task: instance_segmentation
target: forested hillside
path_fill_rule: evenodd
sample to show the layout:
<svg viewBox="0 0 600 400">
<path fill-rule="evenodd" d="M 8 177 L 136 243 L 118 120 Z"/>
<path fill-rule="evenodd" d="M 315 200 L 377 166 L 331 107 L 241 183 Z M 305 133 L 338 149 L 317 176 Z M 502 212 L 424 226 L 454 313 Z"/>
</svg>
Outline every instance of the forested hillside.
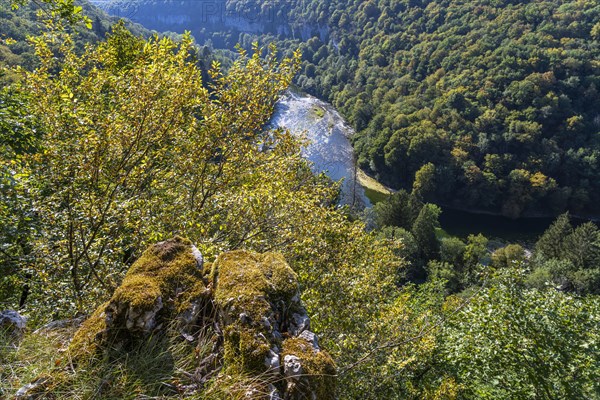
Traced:
<svg viewBox="0 0 600 400">
<path fill-rule="evenodd" d="M 49 7 L 43 3 L 39 5 L 27 4 L 14 10 L 9 1 L 0 3 L 0 66 L 20 66 L 31 70 L 36 64 L 37 60 L 34 53 L 34 47 L 26 40 L 30 36 L 35 36 L 41 33 L 43 26 L 42 20 L 50 15 Z M 110 16 L 96 7 L 84 1 L 81 12 L 90 19 L 91 29 L 81 26 L 73 27 L 78 33 L 76 40 L 79 51 L 82 51 L 85 43 L 94 43 L 104 39 L 111 26 L 117 22 L 118 18 Z M 151 32 L 140 25 L 128 22 L 127 27 L 137 35 L 151 36 Z"/>
<path fill-rule="evenodd" d="M 360 133 L 355 144 L 362 158 L 361 163 L 390 183 L 397 185 L 430 175 L 433 182 L 427 196 L 457 206 L 497 210 L 508 216 L 519 216 L 524 212 L 535 213 L 556 212 L 566 207 L 576 211 L 596 211 L 600 200 L 597 186 L 591 183 L 598 180 L 598 108 L 600 99 L 596 91 L 600 74 L 597 62 L 600 46 L 597 35 L 600 10 L 591 3 L 536 2 L 515 4 L 506 3 L 491 7 L 485 2 L 431 3 L 422 11 L 417 8 L 407 10 L 399 24 L 407 29 L 397 35 L 380 37 L 376 34 L 361 43 L 359 60 L 366 62 L 367 68 L 357 67 L 354 81 L 370 96 L 372 109 L 360 100 L 360 91 L 345 98 L 343 89 L 336 100 L 352 118 Z"/>
<path fill-rule="evenodd" d="M 595 182 L 600 178 L 598 133 L 600 129 L 599 101 L 600 7 L 595 1 L 553 0 L 522 1 L 500 0 L 453 1 L 445 0 L 429 1 L 372 0 L 367 2 L 352 1 L 232 2 L 210 11 L 213 17 L 229 16 L 228 21 L 253 21 L 254 28 L 242 23 L 226 25 L 224 31 L 212 32 L 210 27 L 190 29 L 222 46 L 232 46 L 238 42 L 248 46 L 254 33 L 271 34 L 265 40 L 309 39 L 302 46 L 304 61 L 297 83 L 311 93 L 329 100 L 346 115 L 358 131 L 355 141 L 360 166 L 383 182 L 395 187 L 411 188 L 418 174 L 430 189 L 427 198 L 450 206 L 496 212 L 509 216 L 556 214 L 567 209 L 577 213 L 599 214 L 600 192 Z M 159 13 L 167 27 L 169 15 L 192 15 L 200 5 L 190 2 L 180 4 L 170 3 Z M 144 1 L 113 3 L 113 10 L 135 8 L 145 16 Z M 186 26 L 184 21 L 173 21 L 170 26 Z M 286 47 L 300 46 L 300 41 L 292 40 Z"/>
<path fill-rule="evenodd" d="M 518 215 L 527 212 L 556 212 L 565 208 L 594 213 L 598 186 L 595 174 L 597 96 L 586 94 L 598 84 L 598 7 L 593 2 L 478 3 L 304 2 L 282 9 L 281 18 L 291 31 L 260 38 L 270 45 L 250 44 L 254 34 L 236 32 L 242 46 L 233 60 L 212 60 L 210 43 L 197 43 L 190 34 L 142 37 L 125 22 L 112 24 L 102 39 L 76 14 L 50 14 L 39 26 L 27 9 L 3 14 L 15 33 L 32 30 L 32 39 L 2 37 L 9 50 L 0 91 L 0 398 L 265 400 L 494 399 L 600 399 L 600 228 L 592 223 L 578 223 L 564 213 L 528 250 L 519 244 L 497 243 L 477 233 L 464 238 L 447 236 L 439 227 L 440 209 L 432 200 Z M 338 204 L 340 184 L 312 171 L 301 151 L 304 142 L 285 129 L 269 129 L 276 104 L 295 79 L 307 89 L 334 100 L 360 130 L 356 139 L 361 163 L 384 181 L 406 188 L 383 198 L 373 209 L 360 212 Z M 269 10 L 253 2 L 231 2 L 238 11 L 258 6 L 258 15 Z M 229 27 L 215 36 L 232 41 L 235 29 Z M 306 43 L 284 36 L 315 33 Z M 68 1 L 44 0 L 44 4 L 73 6 Z"/>
<path fill-rule="evenodd" d="M 355 144 L 361 166 L 389 185 L 410 188 L 415 180 L 428 187 L 426 198 L 457 207 L 495 211 L 508 216 L 554 213 L 567 209 L 577 212 L 598 213 L 600 167 L 598 133 L 600 129 L 600 63 L 600 5 L 593 1 L 409 1 L 332 2 L 328 10 L 322 3 L 313 4 L 313 12 L 304 11 L 303 16 L 328 24 L 332 28 L 331 41 L 325 45 L 314 38 L 303 48 L 306 60 L 299 83 L 309 91 L 328 98 L 348 116 L 358 131 Z"/>
</svg>

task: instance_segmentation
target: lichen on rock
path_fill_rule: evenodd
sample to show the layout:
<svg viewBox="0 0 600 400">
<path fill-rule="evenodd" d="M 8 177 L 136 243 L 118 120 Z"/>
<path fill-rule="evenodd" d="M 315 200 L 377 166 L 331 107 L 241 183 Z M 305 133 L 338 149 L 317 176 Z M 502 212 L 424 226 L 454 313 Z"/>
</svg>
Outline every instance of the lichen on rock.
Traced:
<svg viewBox="0 0 600 400">
<path fill-rule="evenodd" d="M 196 314 L 204 307 L 210 307 L 210 291 L 206 286 L 202 275 L 203 261 L 199 252 L 188 240 L 178 237 L 151 246 L 132 266 L 110 300 L 97 309 L 95 313 L 85 322 L 76 334 L 70 347 L 72 354 L 77 357 L 93 355 L 102 350 L 128 348 L 138 339 L 146 337 L 159 327 L 179 320 L 184 324 L 194 323 L 194 318 L 189 314 Z"/>
<path fill-rule="evenodd" d="M 197 341 L 195 370 L 187 374 L 195 378 L 194 390 L 208 390 L 229 385 L 233 376 L 243 377 L 238 384 L 232 383 L 232 390 L 241 390 L 247 399 L 305 399 L 327 400 L 335 398 L 335 366 L 329 355 L 319 347 L 316 335 L 310 331 L 310 320 L 301 302 L 297 276 L 281 255 L 274 253 L 261 254 L 240 250 L 223 253 L 211 264 L 205 263 L 199 251 L 187 240 L 178 237 L 150 247 L 133 265 L 109 301 L 99 307 L 77 332 L 70 345 L 70 352 L 75 360 L 98 360 L 97 355 L 128 352 L 149 337 L 160 335 L 173 326 L 187 344 Z M 200 358 L 200 336 L 210 348 Z"/>
</svg>

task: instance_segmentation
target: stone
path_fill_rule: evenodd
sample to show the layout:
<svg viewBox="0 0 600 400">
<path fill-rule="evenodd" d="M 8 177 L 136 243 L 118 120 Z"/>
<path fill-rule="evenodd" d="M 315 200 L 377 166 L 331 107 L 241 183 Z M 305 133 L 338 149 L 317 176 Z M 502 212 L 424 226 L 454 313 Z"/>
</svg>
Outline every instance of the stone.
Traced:
<svg viewBox="0 0 600 400">
<path fill-rule="evenodd" d="M 240 313 L 239 315 L 239 319 L 241 323 L 246 324 L 252 323 L 251 322 L 251 320 L 249 316 L 245 313 Z"/>
<path fill-rule="evenodd" d="M 279 391 L 274 385 L 271 384 L 268 386 L 269 394 L 268 400 L 283 400 Z"/>
<path fill-rule="evenodd" d="M 292 317 L 289 326 L 289 333 L 294 336 L 298 336 L 304 331 L 310 329 L 310 320 L 306 312 L 301 314 L 297 313 L 292 314 Z"/>
<path fill-rule="evenodd" d="M 305 338 L 301 337 L 287 338 L 282 345 L 282 352 L 284 363 L 284 373 L 286 382 L 285 399 L 288 400 L 314 399 L 325 400 L 334 400 L 336 397 L 336 369 L 335 364 L 329 355 L 325 352 L 314 347 L 314 338 L 306 333 L 313 340 L 309 341 Z"/>
<path fill-rule="evenodd" d="M 284 359 L 284 373 L 287 378 L 294 378 L 298 377 L 302 375 L 302 364 L 300 358 L 294 355 L 286 355 Z"/>
<path fill-rule="evenodd" d="M 334 363 L 330 356 L 319 348 L 317 336 L 310 330 L 310 319 L 300 299 L 296 274 L 280 255 L 270 253 L 260 254 L 239 250 L 220 255 L 215 262 L 211 274 L 219 316 L 219 322 L 224 332 L 224 365 L 250 375 L 270 376 L 274 374 L 282 374 L 279 379 L 285 379 L 285 390 L 269 397 L 274 399 L 281 398 L 288 400 L 313 399 L 329 400 L 335 398 L 336 372 Z"/>
<path fill-rule="evenodd" d="M 19 337 L 24 333 L 26 326 L 27 319 L 16 311 L 12 310 L 7 310 L 0 312 L 0 330 L 5 331 L 9 334 L 14 336 Z"/>
<path fill-rule="evenodd" d="M 179 340 L 191 343 L 198 342 L 195 348 L 202 358 L 190 372 L 184 371 L 194 384 L 185 386 L 191 391 L 199 390 L 209 382 L 215 385 L 232 373 L 247 376 L 252 383 L 241 397 L 277 400 L 296 400 L 307 399 L 334 400 L 336 391 L 336 367 L 330 356 L 319 347 L 317 335 L 310 331 L 310 319 L 300 299 L 297 276 L 281 255 L 274 253 L 261 254 L 239 250 L 221 254 L 213 263 L 205 263 L 201 253 L 187 239 L 175 238 L 151 246 L 132 266 L 111 298 L 83 323 L 75 335 L 69 348 L 71 358 L 77 366 L 83 361 L 94 362 L 108 362 L 146 342 L 149 337 L 175 333 Z"/>
<path fill-rule="evenodd" d="M 193 331 L 192 327 L 198 324 L 196 320 L 211 300 L 211 293 L 205 285 L 202 273 L 203 259 L 199 251 L 188 240 L 178 237 L 150 246 L 132 266 L 110 300 L 98 309 L 81 327 L 75 335 L 69 349 L 75 358 L 92 356 L 109 348 L 122 349 L 132 348 L 135 344 L 170 325 L 172 321 L 177 321 L 179 330 L 187 334 Z"/>
<path fill-rule="evenodd" d="M 278 352 L 279 352 L 277 348 L 275 348 L 270 350 L 265 360 L 265 364 L 267 367 L 269 371 L 273 371 L 278 373 L 280 368 L 280 358 Z"/>
<path fill-rule="evenodd" d="M 316 350 L 320 350 L 318 343 L 318 339 L 317 335 L 310 331 L 306 330 L 305 329 L 298 337 L 305 340 Z"/>
<path fill-rule="evenodd" d="M 298 357 L 294 355 L 286 355 L 284 359 L 284 372 L 286 383 L 286 399 L 295 400 L 299 400 L 305 398 L 310 399 L 314 399 L 315 397 L 307 382 L 308 378 L 304 375 L 304 371 L 302 365 L 302 360 Z"/>
<path fill-rule="evenodd" d="M 201 272 L 204 266 L 204 260 L 203 256 L 196 246 L 192 245 L 191 248 L 192 254 L 194 257 L 196 261 L 196 266 Z"/>
</svg>

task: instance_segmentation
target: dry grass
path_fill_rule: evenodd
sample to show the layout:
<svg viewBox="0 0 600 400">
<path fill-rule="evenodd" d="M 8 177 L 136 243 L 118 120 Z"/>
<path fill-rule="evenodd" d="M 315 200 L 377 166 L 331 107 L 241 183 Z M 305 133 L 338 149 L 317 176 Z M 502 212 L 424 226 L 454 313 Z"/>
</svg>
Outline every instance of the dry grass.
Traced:
<svg viewBox="0 0 600 400">
<path fill-rule="evenodd" d="M 212 332 L 207 332 L 192 344 L 183 339 L 180 334 L 169 334 L 158 337 L 151 337 L 128 352 L 115 355 L 105 355 L 103 359 L 97 359 L 85 364 L 73 365 L 67 351 L 69 341 L 74 329 L 37 333 L 29 333 L 18 344 L 7 341 L 5 335 L 0 336 L 0 399 L 11 399 L 22 386 L 41 379 L 45 381 L 36 391 L 43 399 L 67 399 L 71 400 L 88 399 L 178 399 L 185 395 L 186 388 L 194 388 L 196 377 L 194 373 L 198 364 L 211 350 Z"/>
</svg>

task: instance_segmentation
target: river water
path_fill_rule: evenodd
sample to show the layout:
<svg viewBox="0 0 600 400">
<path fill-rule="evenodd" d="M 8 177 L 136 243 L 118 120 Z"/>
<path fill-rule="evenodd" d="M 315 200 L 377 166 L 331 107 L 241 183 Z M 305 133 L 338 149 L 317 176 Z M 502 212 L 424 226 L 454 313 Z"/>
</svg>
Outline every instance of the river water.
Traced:
<svg viewBox="0 0 600 400">
<path fill-rule="evenodd" d="M 277 104 L 271 123 L 273 127 L 287 128 L 295 135 L 300 137 L 305 136 L 309 141 L 309 145 L 303 148 L 303 156 L 311 162 L 313 171 L 317 173 L 324 172 L 335 181 L 343 180 L 341 192 L 341 203 L 351 205 L 357 208 L 369 207 L 371 203 L 367 197 L 363 188 L 355 178 L 356 172 L 354 152 L 349 140 L 354 131 L 345 121 L 343 117 L 329 104 L 309 95 L 291 91 L 286 92 Z"/>
<path fill-rule="evenodd" d="M 324 172 L 334 180 L 343 179 L 341 203 L 353 205 L 358 208 L 370 207 L 371 203 L 362 187 L 355 179 L 356 170 L 354 152 L 349 139 L 355 132 L 333 106 L 312 96 L 294 91 L 288 91 L 277 104 L 273 118 L 271 122 L 272 126 L 286 128 L 296 135 L 300 136 L 305 135 L 310 141 L 309 145 L 303 149 L 303 154 L 312 164 L 313 171 L 317 173 Z M 551 225 L 553 218 L 523 218 L 514 220 L 500 216 L 472 213 L 444 208 L 440 220 L 443 229 L 451 236 L 466 237 L 470 234 L 482 233 L 489 238 L 495 238 L 511 242 L 532 242 Z"/>
</svg>

